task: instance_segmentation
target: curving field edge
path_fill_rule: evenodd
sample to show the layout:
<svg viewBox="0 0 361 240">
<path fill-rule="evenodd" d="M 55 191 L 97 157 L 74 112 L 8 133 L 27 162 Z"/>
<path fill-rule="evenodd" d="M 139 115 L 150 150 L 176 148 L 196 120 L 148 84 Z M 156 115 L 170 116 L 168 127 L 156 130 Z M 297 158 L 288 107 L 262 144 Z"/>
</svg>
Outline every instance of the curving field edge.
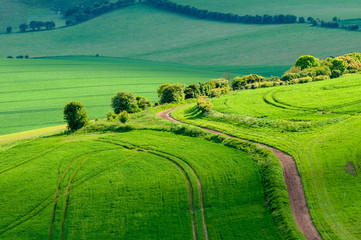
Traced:
<svg viewBox="0 0 361 240">
<path fill-rule="evenodd" d="M 307 240 L 320 240 L 322 239 L 312 221 L 306 199 L 302 182 L 294 159 L 289 155 L 279 150 L 269 146 L 262 144 L 238 138 L 238 139 L 256 144 L 257 145 L 265 147 L 272 151 L 281 162 L 284 179 L 286 183 L 291 207 L 293 216 L 298 227 Z M 157 113 L 157 117 L 158 116 L 166 120 L 178 123 L 183 123 L 171 117 L 170 114 L 172 111 L 185 106 L 186 105 L 182 105 Z M 210 129 L 200 127 L 200 128 L 209 132 L 222 135 L 231 138 L 236 138 L 221 132 Z"/>
</svg>

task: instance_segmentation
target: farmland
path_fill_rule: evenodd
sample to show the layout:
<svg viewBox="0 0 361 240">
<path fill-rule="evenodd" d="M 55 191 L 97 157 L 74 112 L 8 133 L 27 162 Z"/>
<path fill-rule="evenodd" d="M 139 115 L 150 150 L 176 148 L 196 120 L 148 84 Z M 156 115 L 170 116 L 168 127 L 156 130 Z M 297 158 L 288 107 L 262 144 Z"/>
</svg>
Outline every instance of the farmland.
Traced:
<svg viewBox="0 0 361 240">
<path fill-rule="evenodd" d="M 270 239 L 277 239 L 281 238 L 264 203 L 264 195 L 258 166 L 243 152 L 201 139 L 179 136 L 172 133 L 139 130 L 114 134 L 77 134 L 39 138 L 0 152 L 0 182 L 2 191 L 0 204 L 1 208 L 0 237 L 6 239 L 35 239 L 44 238 L 87 239 L 118 239 L 120 235 L 122 239 L 191 239 L 195 235 L 204 240 L 207 233 L 211 239 L 237 239 L 241 238 Z M 205 209 L 202 214 L 202 203 Z"/>
<path fill-rule="evenodd" d="M 291 65 L 300 55 L 309 54 L 322 58 L 341 55 L 354 51 L 361 51 L 359 43 L 361 36 L 359 32 L 313 27 L 306 24 L 276 25 L 269 26 L 259 25 L 236 24 L 194 19 L 143 5 L 137 5 L 114 11 L 72 27 L 46 31 L 17 34 L 6 34 L 0 35 L 0 57 L 27 55 L 34 57 L 69 55 L 96 55 L 118 57 L 198 65 Z"/>
<path fill-rule="evenodd" d="M 192 124 L 218 130 L 239 137 L 266 144 L 285 151 L 295 158 L 301 176 L 312 218 L 323 239 L 357 239 L 361 237 L 358 230 L 361 219 L 358 213 L 360 210 L 357 204 L 361 195 L 355 190 L 361 186 L 361 181 L 359 173 L 360 165 L 360 146 L 361 132 L 359 126 L 361 122 L 360 113 L 360 95 L 361 79 L 360 74 L 341 78 L 301 85 L 238 92 L 213 100 L 214 111 L 206 116 L 202 115 L 191 105 L 174 112 L 173 116 L 182 121 Z"/>
<path fill-rule="evenodd" d="M 288 67 L 278 66 L 269 67 L 257 66 L 223 66 L 191 66 L 178 64 L 162 63 L 125 59 L 93 57 L 63 57 L 65 58 L 41 59 L 14 59 L 4 59 L 0 61 L 0 83 L 1 87 L 0 94 L 0 135 L 51 126 L 63 124 L 62 108 L 68 101 L 75 100 L 83 102 L 88 109 L 91 118 L 104 117 L 106 112 L 110 109 L 110 98 L 119 91 L 124 90 L 133 92 L 138 95 L 147 97 L 154 101 L 157 100 L 156 90 L 158 86 L 166 82 L 172 83 L 179 82 L 186 84 L 205 81 L 223 76 L 224 72 L 228 72 L 232 75 L 247 74 L 262 69 L 265 75 L 280 75 Z"/>
</svg>

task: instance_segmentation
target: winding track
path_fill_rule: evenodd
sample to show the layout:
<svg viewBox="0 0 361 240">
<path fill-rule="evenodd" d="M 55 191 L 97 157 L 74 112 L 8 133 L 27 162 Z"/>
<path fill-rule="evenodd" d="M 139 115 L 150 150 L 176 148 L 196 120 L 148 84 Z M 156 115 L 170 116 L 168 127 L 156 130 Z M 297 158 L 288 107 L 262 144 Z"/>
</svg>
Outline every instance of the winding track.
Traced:
<svg viewBox="0 0 361 240">
<path fill-rule="evenodd" d="M 293 216 L 298 227 L 303 234 L 307 240 L 320 240 L 322 239 L 314 225 L 310 216 L 309 209 L 306 200 L 302 183 L 296 164 L 293 158 L 289 155 L 277 149 L 258 143 L 252 142 L 252 143 L 265 147 L 272 151 L 277 157 L 280 161 L 282 166 L 283 173 L 286 184 Z M 173 110 L 186 106 L 184 105 L 176 107 L 158 113 L 157 116 L 158 116 L 166 120 L 178 123 L 183 123 L 177 120 L 176 120 L 169 115 Z M 212 133 L 219 134 L 231 138 L 236 138 L 221 132 L 205 128 L 200 128 Z M 251 142 L 244 139 L 240 139 L 244 141 Z"/>
</svg>

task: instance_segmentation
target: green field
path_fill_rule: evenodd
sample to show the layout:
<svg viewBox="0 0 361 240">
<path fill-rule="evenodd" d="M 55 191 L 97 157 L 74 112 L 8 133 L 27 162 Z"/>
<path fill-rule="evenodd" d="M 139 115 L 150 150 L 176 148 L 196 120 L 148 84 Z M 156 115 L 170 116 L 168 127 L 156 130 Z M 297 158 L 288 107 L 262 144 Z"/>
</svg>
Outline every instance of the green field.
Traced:
<svg viewBox="0 0 361 240">
<path fill-rule="evenodd" d="M 62 15 L 58 14 L 53 7 L 54 6 L 51 1 L 47 0 L 0 0 L 0 33 L 5 33 L 8 26 L 12 26 L 14 32 L 18 32 L 19 30 L 18 26 L 26 21 L 28 23 L 33 20 L 38 21 L 54 21 L 58 27 L 64 25 L 65 21 L 62 17 Z"/>
<path fill-rule="evenodd" d="M 307 84 L 237 92 L 224 97 L 212 100 L 215 111 L 206 116 L 200 115 L 192 105 L 175 112 L 173 116 L 183 121 L 193 124 L 220 130 L 239 137 L 267 144 L 287 152 L 295 158 L 303 183 L 308 203 L 313 220 L 323 239 L 361 239 L 359 228 L 361 222 L 359 201 L 361 194 L 357 189 L 361 187 L 360 169 L 361 165 L 361 149 L 360 145 L 361 133 L 361 97 L 359 93 L 361 88 L 361 75 L 354 75 L 341 78 Z"/>
<path fill-rule="evenodd" d="M 205 228 L 210 239 L 281 239 L 270 214 L 265 205 L 259 169 L 252 159 L 243 152 L 201 139 L 179 136 L 172 133 L 149 131 L 131 131 L 126 133 L 110 134 L 79 134 L 39 138 L 0 152 L 0 183 L 2 191 L 0 198 L 0 238 L 5 239 L 46 239 L 51 235 L 50 239 L 129 239 L 193 239 L 192 221 L 194 223 L 197 239 L 205 239 Z M 203 192 L 204 222 L 202 218 L 200 192 Z M 190 212 L 193 205 L 194 213 Z"/>
<path fill-rule="evenodd" d="M 259 25 L 234 24 L 194 19 L 142 5 L 135 5 L 103 15 L 81 24 L 72 27 L 40 32 L 5 35 L 0 35 L 0 57 L 27 55 L 31 57 L 42 56 L 77 55 L 94 55 L 122 57 L 198 65 L 291 65 L 300 55 L 309 54 L 322 58 L 342 55 L 349 52 L 361 51 L 360 42 L 361 34 L 357 32 L 333 29 L 311 27 L 306 24 L 276 25 L 269 26 Z"/>
<path fill-rule="evenodd" d="M 266 76 L 275 75 L 281 75 L 289 66 L 274 66 L 270 67 L 264 66 L 236 66 L 232 67 L 226 66 L 190 66 L 186 65 L 133 60 L 127 59 L 91 57 L 67 57 L 65 58 L 43 59 L 4 59 L 0 61 L 0 135 L 22 131 L 64 124 L 62 110 L 66 103 L 72 100 L 80 101 L 85 104 L 92 119 L 98 117 L 103 118 L 110 107 L 110 99 L 119 91 L 130 91 L 138 95 L 147 97 L 154 101 L 158 101 L 156 91 L 158 86 L 164 83 L 174 83 L 178 82 L 186 84 L 208 81 L 209 79 L 222 77 L 225 71 L 234 76 L 248 74 L 257 71 L 263 72 Z"/>
<path fill-rule="evenodd" d="M 207 9 L 212 11 L 225 12 L 229 12 L 241 15 L 260 15 L 269 14 L 273 15 L 280 14 L 292 14 L 301 17 L 301 16 L 308 17 L 320 18 L 326 21 L 331 21 L 332 18 L 336 16 L 343 19 L 357 18 L 361 17 L 360 13 L 361 9 L 361 3 L 350 0 L 341 1 L 333 0 L 328 1 L 322 0 L 315 1 L 309 0 L 294 0 L 288 1 L 276 0 L 272 1 L 258 0 L 249 1 L 243 0 L 226 0 L 222 1 L 214 0 L 200 0 L 196 1 L 188 0 L 172 0 L 178 3 L 197 7 L 198 8 Z"/>
</svg>

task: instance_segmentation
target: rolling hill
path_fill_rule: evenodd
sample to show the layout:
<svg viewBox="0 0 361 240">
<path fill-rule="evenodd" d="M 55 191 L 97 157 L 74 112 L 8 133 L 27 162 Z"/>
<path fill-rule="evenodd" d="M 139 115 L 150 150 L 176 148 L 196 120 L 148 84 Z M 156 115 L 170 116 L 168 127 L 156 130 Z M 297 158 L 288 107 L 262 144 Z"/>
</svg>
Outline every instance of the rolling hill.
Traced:
<svg viewBox="0 0 361 240">
<path fill-rule="evenodd" d="M 45 56 L 74 55 L 93 55 L 112 56 L 200 65 L 291 65 L 300 55 L 309 54 L 324 58 L 333 55 L 340 55 L 350 52 L 361 51 L 359 43 L 361 38 L 360 32 L 311 27 L 306 24 L 276 25 L 269 26 L 259 25 L 234 24 L 193 19 L 139 4 L 109 13 L 72 27 L 47 31 L 20 34 L 0 35 L 1 44 L 0 49 L 0 57 L 23 55 L 29 55 L 30 57 Z"/>
<path fill-rule="evenodd" d="M 361 132 L 359 126 L 361 122 L 360 113 L 361 98 L 359 93 L 361 86 L 361 75 L 354 75 L 341 78 L 291 86 L 237 92 L 213 101 L 215 111 L 205 116 L 201 115 L 192 105 L 175 112 L 173 116 L 177 119 L 191 124 L 221 131 L 239 137 L 275 147 L 290 154 L 296 160 L 305 191 L 312 219 L 323 239 L 357 239 L 361 237 L 359 230 L 361 219 L 358 213 L 360 209 L 358 204 L 360 193 L 354 190 L 361 187 L 360 168 L 360 146 Z"/>
</svg>

